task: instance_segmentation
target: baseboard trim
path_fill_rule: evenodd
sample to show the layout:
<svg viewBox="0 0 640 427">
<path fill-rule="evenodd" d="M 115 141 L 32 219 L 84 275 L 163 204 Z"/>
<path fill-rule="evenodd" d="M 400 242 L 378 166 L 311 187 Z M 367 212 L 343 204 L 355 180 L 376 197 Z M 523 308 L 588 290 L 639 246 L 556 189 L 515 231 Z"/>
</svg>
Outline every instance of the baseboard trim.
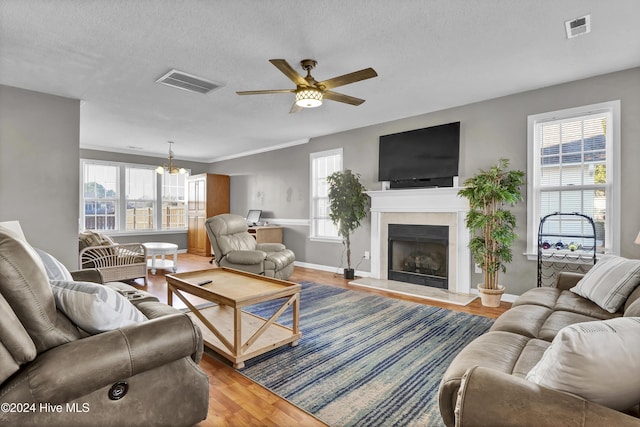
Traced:
<svg viewBox="0 0 640 427">
<path fill-rule="evenodd" d="M 337 274 L 342 274 L 343 267 L 338 267 L 309 263 L 298 261 L 294 261 L 294 265 L 296 266 L 330 272 Z M 366 277 L 371 277 L 371 272 L 355 270 L 355 276 Z"/>
</svg>

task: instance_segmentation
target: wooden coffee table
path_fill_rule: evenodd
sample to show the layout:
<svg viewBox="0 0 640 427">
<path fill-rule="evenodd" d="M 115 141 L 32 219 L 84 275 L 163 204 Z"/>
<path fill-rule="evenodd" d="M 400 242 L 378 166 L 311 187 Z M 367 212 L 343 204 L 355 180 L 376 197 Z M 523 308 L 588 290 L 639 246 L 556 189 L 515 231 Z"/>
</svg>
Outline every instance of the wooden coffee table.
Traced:
<svg viewBox="0 0 640 427">
<path fill-rule="evenodd" d="M 172 305 L 174 293 L 190 310 L 189 315 L 202 330 L 205 345 L 232 362 L 234 367 L 240 369 L 244 367 L 244 361 L 286 344 L 296 346 L 302 335 L 299 329 L 300 296 L 301 284 L 270 278 L 227 268 L 214 268 L 199 271 L 167 275 L 168 292 L 167 299 L 168 304 Z M 282 298 L 283 302 L 268 319 L 246 312 L 242 308 L 255 304 Z M 276 322 L 285 310 L 293 304 L 293 328 L 288 328 Z M 199 308 L 186 298 L 187 294 L 194 295 L 212 303 Z"/>
</svg>

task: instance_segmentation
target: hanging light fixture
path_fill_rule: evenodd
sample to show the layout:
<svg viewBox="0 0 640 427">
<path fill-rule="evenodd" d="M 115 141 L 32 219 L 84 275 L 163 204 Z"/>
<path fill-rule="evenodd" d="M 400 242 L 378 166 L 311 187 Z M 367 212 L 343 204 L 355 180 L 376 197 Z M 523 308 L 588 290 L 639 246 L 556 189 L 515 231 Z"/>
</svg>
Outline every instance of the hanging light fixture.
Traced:
<svg viewBox="0 0 640 427">
<path fill-rule="evenodd" d="M 322 105 L 323 95 L 322 91 L 316 88 L 310 87 L 306 87 L 297 90 L 296 93 L 295 103 L 300 107 L 307 108 L 313 108 Z"/>
<path fill-rule="evenodd" d="M 173 142 L 169 141 L 170 146 L 169 149 L 169 154 L 168 158 L 169 162 L 168 165 L 164 164 L 156 168 L 156 172 L 159 174 L 164 174 L 165 170 L 172 175 L 181 174 L 185 174 L 187 171 L 183 168 L 178 168 L 173 162 L 174 154 L 173 156 L 172 146 Z"/>
</svg>

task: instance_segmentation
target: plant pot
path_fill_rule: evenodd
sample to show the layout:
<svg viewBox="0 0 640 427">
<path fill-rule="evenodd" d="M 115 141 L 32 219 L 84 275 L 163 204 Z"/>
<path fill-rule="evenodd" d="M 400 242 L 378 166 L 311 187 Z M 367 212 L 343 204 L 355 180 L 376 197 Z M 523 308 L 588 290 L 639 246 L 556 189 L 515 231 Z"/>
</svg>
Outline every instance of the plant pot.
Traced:
<svg viewBox="0 0 640 427">
<path fill-rule="evenodd" d="M 355 270 L 353 269 L 344 269 L 343 272 L 344 278 L 347 279 L 354 279 L 355 275 Z"/>
<path fill-rule="evenodd" d="M 479 283 L 477 287 L 481 300 L 483 306 L 488 307 L 499 307 L 501 301 L 501 297 L 505 290 L 504 286 L 498 285 L 498 289 L 487 289 L 483 288 Z"/>
</svg>

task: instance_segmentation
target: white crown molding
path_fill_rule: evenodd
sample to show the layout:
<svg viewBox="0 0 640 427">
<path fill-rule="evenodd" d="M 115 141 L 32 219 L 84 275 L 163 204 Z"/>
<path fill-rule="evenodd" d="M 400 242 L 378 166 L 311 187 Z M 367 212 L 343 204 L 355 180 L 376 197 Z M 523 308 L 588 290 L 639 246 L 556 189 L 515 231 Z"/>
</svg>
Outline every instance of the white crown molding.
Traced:
<svg viewBox="0 0 640 427">
<path fill-rule="evenodd" d="M 213 163 L 248 156 L 281 149 L 299 145 L 307 144 L 310 140 L 310 138 L 305 138 L 303 139 L 297 140 L 275 145 L 259 148 L 260 149 L 251 150 L 227 156 L 218 157 L 207 160 L 209 163 Z"/>
</svg>

